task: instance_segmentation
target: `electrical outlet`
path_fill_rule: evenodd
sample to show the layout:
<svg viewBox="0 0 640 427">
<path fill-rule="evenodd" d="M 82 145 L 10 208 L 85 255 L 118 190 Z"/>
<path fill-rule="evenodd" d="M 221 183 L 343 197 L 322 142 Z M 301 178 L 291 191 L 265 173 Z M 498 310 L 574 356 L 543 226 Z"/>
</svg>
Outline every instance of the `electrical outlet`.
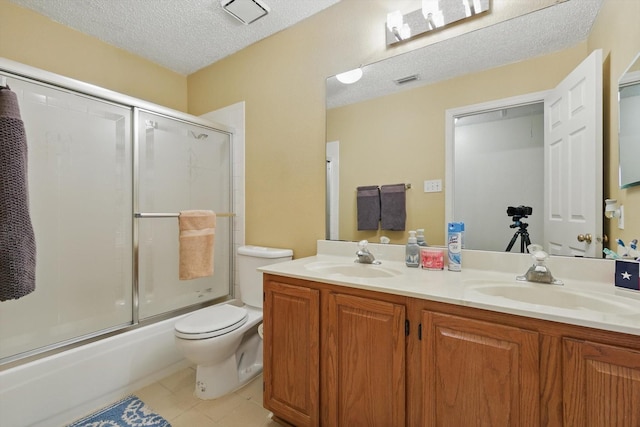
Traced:
<svg viewBox="0 0 640 427">
<path fill-rule="evenodd" d="M 441 192 L 442 190 L 442 182 L 441 178 L 436 180 L 428 180 L 424 181 L 424 191 L 425 193 L 432 192 Z"/>
</svg>

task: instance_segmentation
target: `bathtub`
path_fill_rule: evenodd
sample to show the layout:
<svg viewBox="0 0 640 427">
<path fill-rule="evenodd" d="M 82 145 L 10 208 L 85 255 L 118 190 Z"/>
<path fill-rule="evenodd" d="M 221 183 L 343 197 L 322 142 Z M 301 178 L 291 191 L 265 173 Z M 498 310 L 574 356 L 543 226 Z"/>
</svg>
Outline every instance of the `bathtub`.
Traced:
<svg viewBox="0 0 640 427">
<path fill-rule="evenodd" d="M 36 427 L 61 427 L 122 397 L 190 365 L 176 349 L 174 341 L 174 324 L 182 315 L 107 338 L 0 372 L 0 426 L 15 427 L 31 426 Z"/>
</svg>

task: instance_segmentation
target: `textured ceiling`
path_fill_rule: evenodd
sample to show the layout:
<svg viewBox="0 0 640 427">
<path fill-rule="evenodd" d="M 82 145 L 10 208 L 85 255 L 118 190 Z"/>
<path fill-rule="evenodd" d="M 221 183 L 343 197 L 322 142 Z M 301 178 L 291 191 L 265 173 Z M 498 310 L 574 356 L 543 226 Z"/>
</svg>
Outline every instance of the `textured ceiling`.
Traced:
<svg viewBox="0 0 640 427">
<path fill-rule="evenodd" d="M 190 74 L 292 25 L 336 3 L 341 0 L 263 0 L 271 9 L 270 14 L 247 26 L 241 23 L 222 10 L 219 0 L 9 0 L 16 4 L 31 9 L 56 21 L 185 75 Z M 476 72 L 565 49 L 586 40 L 603 0 L 559 0 L 557 4 L 519 17 L 455 37 L 364 67 L 364 76 L 358 83 L 346 86 L 331 77 L 327 82 L 327 106 L 331 108 Z M 394 80 L 415 74 L 420 75 L 417 81 L 398 86 Z"/>
<path fill-rule="evenodd" d="M 272 9 L 268 15 L 247 26 L 241 23 L 223 10 L 219 0 L 9 0 L 13 3 L 31 9 L 60 23 L 154 62 L 184 75 L 190 74 L 292 25 L 338 2 L 340 0 L 262 0 Z"/>
<path fill-rule="evenodd" d="M 340 84 L 334 76 L 327 80 L 327 108 L 333 108 L 444 80 L 551 53 L 573 46 L 587 39 L 603 0 L 570 0 L 503 22 L 455 37 L 372 64 L 365 66 L 363 77 L 357 83 L 349 85 Z M 397 86 L 394 80 L 415 74 L 419 75 L 419 80 Z"/>
</svg>

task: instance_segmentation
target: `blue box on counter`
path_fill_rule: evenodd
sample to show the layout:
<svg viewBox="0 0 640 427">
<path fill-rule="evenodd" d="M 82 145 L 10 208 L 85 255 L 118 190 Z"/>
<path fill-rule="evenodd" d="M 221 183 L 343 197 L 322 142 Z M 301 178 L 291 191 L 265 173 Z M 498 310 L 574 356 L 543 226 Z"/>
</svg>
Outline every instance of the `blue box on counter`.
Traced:
<svg viewBox="0 0 640 427">
<path fill-rule="evenodd" d="M 616 259 L 615 280 L 615 286 L 635 290 L 640 290 L 640 262 L 632 260 Z"/>
</svg>

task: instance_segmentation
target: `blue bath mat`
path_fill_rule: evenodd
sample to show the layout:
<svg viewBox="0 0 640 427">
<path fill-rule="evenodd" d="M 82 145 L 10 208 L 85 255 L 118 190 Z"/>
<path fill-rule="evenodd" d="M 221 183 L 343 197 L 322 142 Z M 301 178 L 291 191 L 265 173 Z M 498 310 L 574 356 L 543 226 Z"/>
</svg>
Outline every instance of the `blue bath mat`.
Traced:
<svg viewBox="0 0 640 427">
<path fill-rule="evenodd" d="M 161 416 L 155 413 L 138 398 L 132 395 L 101 410 L 69 425 L 68 427 L 171 427 L 169 423 Z"/>
</svg>

